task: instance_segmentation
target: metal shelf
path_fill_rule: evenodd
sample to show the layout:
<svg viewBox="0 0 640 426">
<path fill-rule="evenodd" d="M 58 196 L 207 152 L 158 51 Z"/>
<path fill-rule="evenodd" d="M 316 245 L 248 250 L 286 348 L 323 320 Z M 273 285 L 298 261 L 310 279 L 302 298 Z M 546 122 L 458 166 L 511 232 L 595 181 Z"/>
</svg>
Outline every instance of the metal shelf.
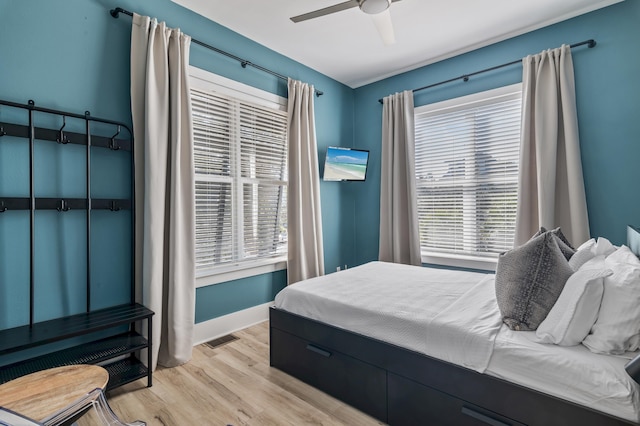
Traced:
<svg viewBox="0 0 640 426">
<path fill-rule="evenodd" d="M 126 304 L 113 307 L 51 320 L 0 331 L 0 355 L 10 353 L 94 332 L 151 318 L 154 312 L 139 304 Z"/>
<path fill-rule="evenodd" d="M 78 364 L 101 364 L 118 357 L 124 356 L 148 347 L 148 343 L 145 338 L 134 332 L 125 333 L 76 346 L 9 365 L 0 369 L 0 384 L 9 381 L 27 374 L 55 367 Z M 139 374 L 139 369 L 135 369 L 135 374 Z"/>
<path fill-rule="evenodd" d="M 102 366 L 109 372 L 110 378 L 107 387 L 107 391 L 147 376 L 150 380 L 149 370 L 140 361 L 133 357 L 131 357 Z"/>
</svg>

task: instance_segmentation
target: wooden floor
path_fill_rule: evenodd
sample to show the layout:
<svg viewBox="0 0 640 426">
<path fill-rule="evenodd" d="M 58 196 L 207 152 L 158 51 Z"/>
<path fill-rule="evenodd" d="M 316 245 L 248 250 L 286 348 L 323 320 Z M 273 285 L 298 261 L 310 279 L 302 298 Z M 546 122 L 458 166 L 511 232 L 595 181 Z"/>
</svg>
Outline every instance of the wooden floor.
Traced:
<svg viewBox="0 0 640 426">
<path fill-rule="evenodd" d="M 107 395 L 110 405 L 122 420 L 129 421 L 141 419 L 151 426 L 280 425 L 378 425 L 382 423 L 276 369 L 269 367 L 269 334 L 268 321 L 232 334 L 238 339 L 212 349 L 206 345 L 200 345 L 194 348 L 193 359 L 185 365 L 169 369 L 158 368 L 153 375 L 153 387 L 145 388 L 146 379 L 118 388 Z M 78 421 L 78 426 L 98 425 L 91 411 Z"/>
</svg>

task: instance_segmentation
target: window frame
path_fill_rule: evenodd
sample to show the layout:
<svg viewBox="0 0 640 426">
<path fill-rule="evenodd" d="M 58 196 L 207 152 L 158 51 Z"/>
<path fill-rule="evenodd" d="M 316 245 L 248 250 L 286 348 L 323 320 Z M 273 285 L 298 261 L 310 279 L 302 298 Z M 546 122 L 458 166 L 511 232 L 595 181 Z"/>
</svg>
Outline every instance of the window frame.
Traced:
<svg viewBox="0 0 640 426">
<path fill-rule="evenodd" d="M 439 252 L 424 250 L 421 249 L 421 263 L 460 268 L 490 271 L 494 271 L 496 267 L 498 259 L 498 254 L 494 257 L 486 256 L 475 256 L 466 254 Z M 513 94 L 517 92 L 522 93 L 522 82 L 517 83 L 459 97 L 417 107 L 414 110 L 414 119 L 419 114 L 440 110 L 456 108 L 462 107 L 467 104 L 477 104 L 492 98 Z"/>
<path fill-rule="evenodd" d="M 192 88 L 207 91 L 214 91 L 220 94 L 230 96 L 239 100 L 270 108 L 276 107 L 282 111 L 287 111 L 287 99 L 282 97 L 190 65 L 189 70 L 190 84 Z M 283 255 L 279 256 L 235 263 L 202 271 L 196 271 L 196 288 L 222 283 L 287 269 L 287 252 Z M 237 187 L 234 196 L 243 189 Z M 243 225 L 235 223 L 234 229 Z"/>
</svg>

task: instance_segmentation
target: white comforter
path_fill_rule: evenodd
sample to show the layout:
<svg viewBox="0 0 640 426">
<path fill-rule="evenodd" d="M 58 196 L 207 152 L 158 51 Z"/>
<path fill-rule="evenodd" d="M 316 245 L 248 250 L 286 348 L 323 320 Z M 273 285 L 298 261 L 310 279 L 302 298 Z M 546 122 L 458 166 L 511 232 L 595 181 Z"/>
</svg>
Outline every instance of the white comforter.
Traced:
<svg viewBox="0 0 640 426">
<path fill-rule="evenodd" d="M 485 370 L 491 358 L 495 338 L 502 324 L 495 297 L 494 276 L 487 274 L 436 269 L 429 269 L 429 279 L 425 280 L 425 268 L 379 262 L 373 262 L 338 273 L 312 279 L 289 286 L 276 296 L 275 304 L 278 308 L 410 349 L 481 372 Z"/>
<path fill-rule="evenodd" d="M 563 347 L 533 342 L 531 332 L 515 332 L 502 325 L 495 297 L 494 275 L 488 274 L 417 267 L 378 262 L 373 262 L 346 271 L 312 279 L 289 286 L 276 296 L 275 304 L 278 308 L 410 349 L 607 413 L 636 422 L 640 422 L 640 394 L 637 384 L 625 373 L 624 364 L 638 353 L 627 354 L 626 358 L 591 353 L 585 346 Z"/>
</svg>

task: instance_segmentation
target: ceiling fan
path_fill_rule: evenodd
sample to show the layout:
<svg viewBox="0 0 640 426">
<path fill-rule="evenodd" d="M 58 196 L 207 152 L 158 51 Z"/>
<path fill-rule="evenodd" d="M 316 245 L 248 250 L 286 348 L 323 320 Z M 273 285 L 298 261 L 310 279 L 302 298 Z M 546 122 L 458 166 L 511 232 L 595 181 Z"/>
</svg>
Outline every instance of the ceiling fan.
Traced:
<svg viewBox="0 0 640 426">
<path fill-rule="evenodd" d="M 389 9 L 392 3 L 401 0 L 350 0 L 345 2 L 300 15 L 289 18 L 295 23 L 319 17 L 357 7 L 365 13 L 370 14 L 375 25 L 384 43 L 388 45 L 395 43 L 395 37 Z"/>
</svg>

